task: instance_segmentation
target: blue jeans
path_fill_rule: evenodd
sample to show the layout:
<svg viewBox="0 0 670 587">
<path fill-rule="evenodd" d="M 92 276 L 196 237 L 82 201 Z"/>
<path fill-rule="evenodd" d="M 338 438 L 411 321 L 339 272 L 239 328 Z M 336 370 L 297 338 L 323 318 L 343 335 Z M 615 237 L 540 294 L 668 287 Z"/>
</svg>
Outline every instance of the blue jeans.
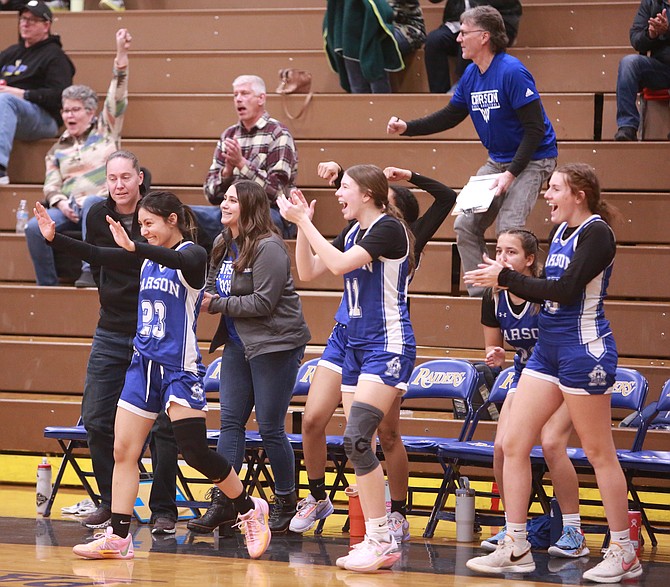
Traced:
<svg viewBox="0 0 670 587">
<path fill-rule="evenodd" d="M 463 272 L 475 269 L 482 260 L 482 256 L 486 249 L 484 234 L 487 228 L 497 219 L 496 233 L 513 228 L 524 228 L 527 217 L 535 204 L 542 187 L 556 167 L 556 158 L 548 158 L 529 162 L 527 166 L 512 183 L 504 195 L 494 197 L 492 204 L 486 212 L 467 215 L 463 214 L 457 217 L 454 226 L 457 237 L 457 246 L 461 261 Z M 477 175 L 500 173 L 505 172 L 510 163 L 497 163 L 490 159 L 478 170 Z M 468 286 L 469 296 L 482 296 L 484 288 Z"/>
<path fill-rule="evenodd" d="M 19 98 L 7 93 L 1 93 L 0 98 L 0 166 L 7 167 L 14 140 L 16 138 L 21 140 L 32 141 L 44 138 L 55 137 L 58 131 L 58 124 L 50 114 L 35 103 Z"/>
<path fill-rule="evenodd" d="M 222 355 L 220 384 L 221 430 L 216 451 L 224 455 L 238 472 L 242 465 L 245 447 L 245 427 L 254 406 L 257 423 L 275 480 L 275 495 L 285 495 L 295 492 L 295 467 L 294 454 L 286 435 L 284 424 L 296 377 L 305 349 L 304 345 L 292 350 L 264 354 L 247 361 L 243 347 L 228 341 Z"/>
<path fill-rule="evenodd" d="M 87 431 L 87 438 L 95 477 L 101 496 L 102 504 L 110 508 L 113 466 L 114 424 L 118 400 L 124 384 L 126 370 L 130 364 L 133 352 L 133 335 L 110 331 L 98 327 L 95 332 L 88 364 L 82 404 L 82 419 Z M 150 506 L 154 518 L 159 515 L 175 519 L 177 513 L 175 504 L 177 461 L 177 448 L 168 417 L 162 411 L 152 429 L 151 446 L 154 476 L 150 499 Z"/>
<path fill-rule="evenodd" d="M 26 241 L 35 270 L 37 285 L 44 286 L 53 286 L 58 285 L 58 275 L 57 275 L 53 249 L 47 244 L 40 231 L 37 219 L 33 217 L 29 221 L 25 231 Z M 105 199 L 99 196 L 89 196 L 83 201 L 83 205 L 79 211 L 79 222 L 72 222 L 57 208 L 49 208 L 47 212 L 56 225 L 56 232 L 81 229 L 82 233 L 82 239 L 86 239 L 85 220 L 89 210 L 96 203 Z M 82 270 L 90 268 L 88 263 L 82 261 Z"/>
<path fill-rule="evenodd" d="M 196 206 L 190 206 L 196 217 L 200 228 L 208 234 L 212 241 L 222 232 L 221 217 L 221 211 L 218 206 L 210 205 L 198 205 Z M 297 233 L 297 227 L 291 223 L 284 220 L 281 216 L 278 209 L 274 207 L 270 207 L 270 214 L 273 222 L 278 229 L 283 238 L 295 238 Z"/>
<path fill-rule="evenodd" d="M 631 127 L 637 130 L 640 123 L 640 118 L 637 106 L 637 95 L 642 88 L 657 89 L 670 88 L 670 66 L 654 58 L 637 54 L 631 54 L 623 57 L 619 64 L 616 92 L 617 96 L 617 127 Z"/>
</svg>

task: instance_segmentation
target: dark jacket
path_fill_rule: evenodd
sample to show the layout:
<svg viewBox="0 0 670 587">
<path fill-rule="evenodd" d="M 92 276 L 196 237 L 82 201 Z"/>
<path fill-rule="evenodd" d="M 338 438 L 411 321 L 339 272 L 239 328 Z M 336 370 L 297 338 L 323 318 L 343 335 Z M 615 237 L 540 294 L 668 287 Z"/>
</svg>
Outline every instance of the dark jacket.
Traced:
<svg viewBox="0 0 670 587">
<path fill-rule="evenodd" d="M 359 62 L 363 76 L 366 80 L 371 81 L 382 79 L 391 71 L 401 71 L 405 66 L 394 37 L 393 10 L 386 0 L 328 0 L 323 25 L 325 48 L 332 69 L 339 74 L 341 87 L 347 91 L 351 90 L 346 71 L 344 60 L 349 59 Z"/>
<path fill-rule="evenodd" d="M 234 319 L 235 328 L 243 344 L 247 359 L 267 353 L 291 350 L 306 344 L 311 336 L 303 316 L 301 301 L 295 289 L 291 271 L 290 259 L 283 240 L 275 234 L 258 242 L 255 256 L 249 270 L 239 273 L 233 272 L 230 297 L 217 297 L 210 302 L 209 313 L 220 313 Z M 216 296 L 216 280 L 227 251 L 219 262 L 210 263 L 205 291 Z M 210 345 L 210 353 L 223 345 L 228 339 L 228 332 L 223 316 Z M 221 239 L 222 235 L 215 240 L 214 248 Z"/>
<path fill-rule="evenodd" d="M 508 35 L 511 39 L 517 35 L 522 12 L 522 8 L 520 0 L 470 0 L 470 5 L 472 8 L 482 5 L 490 5 L 499 11 L 505 23 Z M 447 0 L 444 11 L 443 18 L 443 22 L 456 22 L 460 21 L 460 16 L 465 10 L 465 0 Z M 444 0 L 429 0 L 433 3 L 438 3 Z M 512 29 L 513 35 L 509 36 Z"/>
<path fill-rule="evenodd" d="M 114 267 L 101 267 L 92 265 L 91 269 L 98 286 L 99 299 L 101 304 L 98 326 L 107 330 L 129 334 L 135 334 L 137 326 L 137 309 L 139 289 L 139 275 L 143 260 L 137 257 L 124 268 Z M 118 248 L 109 229 L 106 219 L 107 215 L 118 221 L 120 216 L 115 209 L 115 204 L 112 198 L 108 197 L 106 201 L 97 203 L 92 206 L 87 216 L 87 232 L 86 241 L 97 246 Z M 130 236 L 132 240 L 139 242 L 147 242 L 140 234 L 140 229 L 136 212 L 134 217 Z"/>
<path fill-rule="evenodd" d="M 61 125 L 62 121 L 60 115 L 62 90 L 71 85 L 75 71 L 75 67 L 63 50 L 59 35 L 51 35 L 46 39 L 26 49 L 22 39 L 18 43 L 9 47 L 0 53 L 0 77 L 10 86 L 26 90 L 25 99 L 38 105 L 48 112 Z"/>
<path fill-rule="evenodd" d="M 669 66 L 670 64 L 670 32 L 651 40 L 648 34 L 648 20 L 662 11 L 664 7 L 662 0 L 642 0 L 639 7 L 630 30 L 630 41 L 633 48 L 640 53 L 647 54 Z"/>
</svg>

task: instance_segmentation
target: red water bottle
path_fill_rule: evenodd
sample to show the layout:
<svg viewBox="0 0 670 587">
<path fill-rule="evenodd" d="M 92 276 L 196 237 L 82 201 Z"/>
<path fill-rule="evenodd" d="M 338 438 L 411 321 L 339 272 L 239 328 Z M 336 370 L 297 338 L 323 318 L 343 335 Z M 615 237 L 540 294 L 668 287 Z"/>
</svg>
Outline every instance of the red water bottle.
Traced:
<svg viewBox="0 0 670 587">
<path fill-rule="evenodd" d="M 345 489 L 345 493 L 348 497 L 349 503 L 349 527 L 350 543 L 355 544 L 361 541 L 364 537 L 366 532 L 365 527 L 365 521 L 357 488 L 356 486 L 350 486 Z"/>
<path fill-rule="evenodd" d="M 628 511 L 629 525 L 629 529 L 630 541 L 639 558 L 642 549 L 643 541 L 641 531 L 641 527 L 642 523 L 641 514 L 639 511 Z"/>
</svg>

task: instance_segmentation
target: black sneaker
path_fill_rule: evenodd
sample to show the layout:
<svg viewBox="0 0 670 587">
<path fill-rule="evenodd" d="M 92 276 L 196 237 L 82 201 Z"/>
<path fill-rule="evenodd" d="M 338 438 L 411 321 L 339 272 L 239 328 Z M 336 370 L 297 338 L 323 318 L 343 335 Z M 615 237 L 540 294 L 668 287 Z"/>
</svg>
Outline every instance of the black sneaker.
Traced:
<svg viewBox="0 0 670 587">
<path fill-rule="evenodd" d="M 105 528 L 111 524 L 111 512 L 110 508 L 104 505 L 100 505 L 94 512 L 85 518 L 82 522 L 84 526 L 90 529 L 100 529 Z"/>
<path fill-rule="evenodd" d="M 624 127 L 619 127 L 617 131 L 614 136 L 614 141 L 637 141 L 637 129 L 632 127 L 622 126 Z"/>
<path fill-rule="evenodd" d="M 297 498 L 295 491 L 293 493 L 285 495 L 275 495 L 274 502 L 270 505 L 269 524 L 270 531 L 274 534 L 282 534 L 287 532 L 291 521 L 296 514 Z"/>
<path fill-rule="evenodd" d="M 217 527 L 224 525 L 233 525 L 236 521 L 237 515 L 232 503 L 216 485 L 207 492 L 206 497 L 211 499 L 211 503 L 204 515 L 198 518 L 187 521 L 187 528 L 192 532 L 202 534 L 212 533 Z"/>
</svg>

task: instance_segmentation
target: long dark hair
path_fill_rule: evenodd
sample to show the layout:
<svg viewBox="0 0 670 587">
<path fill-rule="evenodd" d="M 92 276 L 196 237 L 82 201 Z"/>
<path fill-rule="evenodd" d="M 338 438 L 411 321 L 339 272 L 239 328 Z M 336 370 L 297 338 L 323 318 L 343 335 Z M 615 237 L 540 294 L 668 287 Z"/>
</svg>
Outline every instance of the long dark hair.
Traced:
<svg viewBox="0 0 670 587">
<path fill-rule="evenodd" d="M 235 270 L 239 272 L 250 266 L 254 258 L 258 241 L 278 232 L 271 218 L 268 198 L 263 187 L 254 181 L 246 180 L 240 180 L 233 184 L 236 191 L 239 204 L 240 212 L 238 223 L 238 229 L 239 233 L 236 241 L 238 253 L 233 265 Z M 212 261 L 218 264 L 229 246 L 233 239 L 230 230 L 226 227 L 223 231 L 223 238 L 216 243 L 212 251 Z"/>
<path fill-rule="evenodd" d="M 138 207 L 167 220 L 170 215 L 174 213 L 177 217 L 177 226 L 184 238 L 196 242 L 197 234 L 197 223 L 194 215 L 192 211 L 187 205 L 183 204 L 175 194 L 169 191 L 157 191 L 150 192 L 140 200 Z"/>
<path fill-rule="evenodd" d="M 395 206 L 388 201 L 388 181 L 383 172 L 379 167 L 369 164 L 360 164 L 348 168 L 345 173 L 358 185 L 361 190 L 369 194 L 377 208 L 400 221 L 405 226 L 409 241 L 408 260 L 409 258 L 409 273 L 412 274 L 415 268 L 415 261 L 414 252 L 415 238 L 403 216 Z"/>
<path fill-rule="evenodd" d="M 621 221 L 622 216 L 619 210 L 601 198 L 601 190 L 599 181 L 595 171 L 591 166 L 585 163 L 570 163 L 558 167 L 554 172 L 563 174 L 566 182 L 572 193 L 576 194 L 580 191 L 584 192 L 588 208 L 591 213 L 599 215 L 611 226 L 614 221 Z"/>
</svg>

